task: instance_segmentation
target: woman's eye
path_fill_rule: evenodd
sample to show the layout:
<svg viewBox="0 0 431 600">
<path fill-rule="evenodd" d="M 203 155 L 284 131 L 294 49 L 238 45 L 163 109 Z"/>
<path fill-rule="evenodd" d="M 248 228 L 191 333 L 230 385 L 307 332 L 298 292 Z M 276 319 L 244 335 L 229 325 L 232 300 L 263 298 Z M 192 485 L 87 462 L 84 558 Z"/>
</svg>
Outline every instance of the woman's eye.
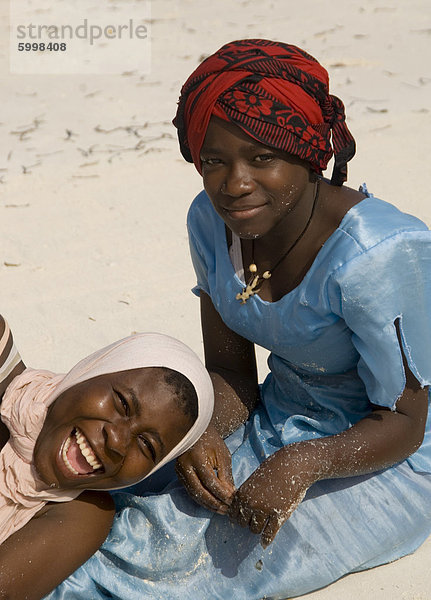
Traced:
<svg viewBox="0 0 431 600">
<path fill-rule="evenodd" d="M 201 162 L 203 166 L 212 166 L 217 165 L 222 163 L 221 159 L 215 158 L 201 158 Z"/>
<path fill-rule="evenodd" d="M 125 397 L 121 392 L 117 391 L 116 390 L 116 395 L 120 402 L 123 410 L 126 416 L 129 416 L 130 412 L 130 408 L 128 403 Z"/>
<path fill-rule="evenodd" d="M 255 157 L 255 160 L 258 162 L 268 162 L 275 158 L 276 157 L 272 154 L 263 154 Z"/>
<path fill-rule="evenodd" d="M 156 462 L 156 452 L 154 447 L 150 441 L 144 436 L 140 435 L 138 437 L 141 448 L 148 451 L 149 452 L 154 463 Z"/>
</svg>

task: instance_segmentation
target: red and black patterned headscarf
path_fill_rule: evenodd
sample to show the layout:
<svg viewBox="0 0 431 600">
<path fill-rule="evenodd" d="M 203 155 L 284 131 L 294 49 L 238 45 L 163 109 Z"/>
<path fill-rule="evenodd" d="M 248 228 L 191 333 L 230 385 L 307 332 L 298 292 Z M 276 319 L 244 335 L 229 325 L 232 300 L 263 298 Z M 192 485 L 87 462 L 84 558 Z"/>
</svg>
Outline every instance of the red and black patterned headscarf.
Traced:
<svg viewBox="0 0 431 600">
<path fill-rule="evenodd" d="M 262 144 L 293 154 L 308 162 L 316 172 L 321 173 L 326 167 L 331 157 L 335 154 L 335 163 L 331 182 L 335 185 L 341 185 L 347 178 L 347 162 L 355 155 L 355 142 L 346 125 L 344 107 L 340 99 L 329 94 L 329 83 L 327 71 L 312 57 L 296 46 L 260 39 L 249 39 L 229 43 L 204 61 L 190 76 L 182 89 L 174 124 L 177 128 L 181 152 L 186 160 L 193 163 L 201 173 L 200 153 L 211 116 L 215 115 L 238 126 L 247 134 Z"/>
</svg>

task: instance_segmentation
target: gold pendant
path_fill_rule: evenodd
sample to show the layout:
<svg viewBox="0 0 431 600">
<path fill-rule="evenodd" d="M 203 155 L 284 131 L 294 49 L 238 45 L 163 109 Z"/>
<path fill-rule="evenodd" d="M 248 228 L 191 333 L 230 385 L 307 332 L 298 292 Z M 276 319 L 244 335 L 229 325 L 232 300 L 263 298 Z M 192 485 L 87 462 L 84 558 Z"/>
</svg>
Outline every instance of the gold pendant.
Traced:
<svg viewBox="0 0 431 600">
<path fill-rule="evenodd" d="M 245 304 L 249 297 L 259 292 L 260 288 L 256 289 L 260 278 L 257 274 L 249 284 L 243 289 L 242 293 L 238 293 L 236 296 L 236 299 L 241 301 L 241 304 Z"/>
<path fill-rule="evenodd" d="M 254 295 L 258 293 L 261 288 L 257 288 L 258 283 L 261 278 L 257 273 L 243 289 L 242 293 L 238 293 L 236 296 L 236 299 L 241 301 L 241 304 L 245 304 L 249 297 Z M 257 272 L 257 267 L 253 262 L 249 267 L 249 271 L 252 275 Z M 272 276 L 270 271 L 265 271 L 262 276 L 263 279 L 268 279 Z"/>
</svg>

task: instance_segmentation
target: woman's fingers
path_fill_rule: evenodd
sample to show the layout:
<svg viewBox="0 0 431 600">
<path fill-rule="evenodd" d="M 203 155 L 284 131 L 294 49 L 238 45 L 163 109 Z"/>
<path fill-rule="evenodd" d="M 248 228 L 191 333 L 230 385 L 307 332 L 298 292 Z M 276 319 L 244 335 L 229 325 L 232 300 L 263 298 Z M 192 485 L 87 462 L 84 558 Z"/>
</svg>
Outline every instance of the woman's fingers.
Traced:
<svg viewBox="0 0 431 600">
<path fill-rule="evenodd" d="M 203 486 L 201 481 L 193 467 L 187 468 L 187 475 L 185 475 L 183 470 L 177 467 L 177 474 L 189 494 L 196 502 L 209 510 L 217 512 L 221 511 L 225 512 L 223 504 L 211 493 Z"/>
<path fill-rule="evenodd" d="M 196 470 L 198 475 L 206 489 L 214 495 L 219 500 L 229 506 L 235 493 L 236 489 L 233 482 L 230 460 L 226 463 L 223 460 L 224 464 L 218 464 L 216 468 L 209 465 L 202 469 L 198 467 Z"/>
<path fill-rule="evenodd" d="M 249 527 L 250 520 L 252 515 L 252 512 L 250 508 L 244 507 L 240 505 L 236 514 L 236 520 L 238 524 L 242 527 Z"/>
<path fill-rule="evenodd" d="M 252 533 L 259 534 L 262 532 L 268 520 L 268 514 L 263 511 L 258 510 L 254 510 L 246 505 L 243 504 L 235 498 L 229 510 L 229 516 L 231 520 L 243 527 L 248 527 Z"/>
<path fill-rule="evenodd" d="M 208 429 L 194 447 L 177 460 L 177 473 L 191 496 L 199 503 L 211 510 L 225 514 L 236 491 L 233 481 L 231 466 L 231 455 L 225 443 L 216 430 Z"/>
<path fill-rule="evenodd" d="M 230 452 L 227 456 L 223 457 L 218 457 L 217 472 L 218 479 L 224 483 L 232 492 L 236 491 L 232 473 L 232 462 Z"/>
<path fill-rule="evenodd" d="M 254 512 L 251 517 L 249 527 L 252 533 L 256 534 L 260 534 L 263 530 L 268 521 L 268 517 L 267 514 Z"/>
<path fill-rule="evenodd" d="M 250 498 L 241 498 L 241 487 L 234 497 L 228 512 L 230 519 L 239 525 L 248 528 L 252 533 L 261 535 L 261 545 L 265 548 L 273 541 L 280 528 L 290 515 L 292 511 L 285 512 L 270 507 L 266 510 L 258 507 L 255 502 L 254 506 L 250 505 Z"/>
<path fill-rule="evenodd" d="M 263 531 L 261 537 L 261 544 L 263 548 L 268 547 L 273 541 L 276 535 L 283 524 L 287 518 L 287 517 L 282 518 L 281 516 L 276 514 L 272 514 L 269 518 Z"/>
<path fill-rule="evenodd" d="M 210 510 L 224 514 L 226 513 L 233 493 L 230 488 L 226 489 L 223 483 L 219 481 L 214 469 L 202 466 L 197 469 L 193 466 L 189 466 L 185 469 L 177 464 L 177 475 L 184 485 L 188 493 L 201 505 Z"/>
<path fill-rule="evenodd" d="M 236 490 L 233 481 L 231 466 L 231 455 L 223 439 L 214 428 L 209 428 L 195 445 L 187 452 L 178 458 L 176 468 L 177 473 L 190 495 L 200 504 L 208 509 L 222 514 L 226 514 Z"/>
</svg>

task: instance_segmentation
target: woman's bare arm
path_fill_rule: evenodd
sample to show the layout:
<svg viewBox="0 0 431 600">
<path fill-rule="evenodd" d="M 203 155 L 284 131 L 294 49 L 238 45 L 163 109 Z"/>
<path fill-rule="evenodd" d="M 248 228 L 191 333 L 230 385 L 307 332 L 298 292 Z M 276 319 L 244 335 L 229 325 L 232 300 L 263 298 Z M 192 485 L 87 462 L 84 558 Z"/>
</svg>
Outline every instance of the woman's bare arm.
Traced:
<svg viewBox="0 0 431 600">
<path fill-rule="evenodd" d="M 396 411 L 378 407 L 349 429 L 336 435 L 296 443 L 286 446 L 268 458 L 260 466 L 239 489 L 231 504 L 229 513 L 232 519 L 262 536 L 262 544 L 266 546 L 271 543 L 282 524 L 286 521 L 301 501 L 309 487 L 317 480 L 347 477 L 370 473 L 386 468 L 404 460 L 419 448 L 423 440 L 428 410 L 428 389 L 422 388 L 409 369 L 404 357 L 406 385 L 403 393 L 397 403 Z"/>
<path fill-rule="evenodd" d="M 215 308 L 210 297 L 201 291 L 201 317 L 206 367 L 210 373 L 215 391 L 215 409 L 211 423 L 224 438 L 237 429 L 239 425 L 246 421 L 249 415 L 257 404 L 259 395 L 254 344 L 229 329 Z"/>
<path fill-rule="evenodd" d="M 78 568 L 82 564 L 100 547 L 107 535 L 111 526 L 115 510 L 113 501 L 109 493 L 85 491 L 76 499 L 69 502 L 48 504 L 26 525 L 6 540 L 0 546 L 0 600 L 40 600 Z"/>
<path fill-rule="evenodd" d="M 212 378 L 215 394 L 215 408 L 211 422 L 207 430 L 193 448 L 179 458 L 177 462 L 177 472 L 191 496 L 199 503 L 209 509 L 222 513 L 226 512 L 235 491 L 231 470 L 231 456 L 222 439 L 238 428 L 245 421 L 258 402 L 259 395 L 254 345 L 228 328 L 222 320 L 208 295 L 201 291 L 201 316 L 206 366 Z"/>
</svg>

